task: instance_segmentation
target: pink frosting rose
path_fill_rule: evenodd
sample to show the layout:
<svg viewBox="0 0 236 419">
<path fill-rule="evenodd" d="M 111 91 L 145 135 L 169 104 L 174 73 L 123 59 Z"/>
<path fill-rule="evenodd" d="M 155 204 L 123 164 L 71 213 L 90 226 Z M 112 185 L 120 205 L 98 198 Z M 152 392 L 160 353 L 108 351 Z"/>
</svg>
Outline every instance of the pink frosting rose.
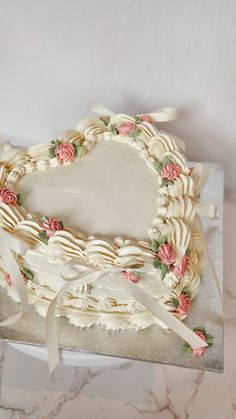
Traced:
<svg viewBox="0 0 236 419">
<path fill-rule="evenodd" d="M 131 271 L 123 271 L 122 274 L 125 278 L 130 280 L 135 283 L 137 283 L 139 281 L 140 277 L 133 272 Z"/>
<path fill-rule="evenodd" d="M 185 315 L 189 312 L 191 304 L 191 300 L 190 299 L 185 293 L 181 293 L 181 294 L 178 299 L 179 303 L 177 310 L 177 312 L 181 315 Z"/>
<path fill-rule="evenodd" d="M 204 352 L 206 348 L 204 347 L 199 347 L 201 348 L 192 349 L 192 351 L 193 355 L 198 357 L 203 355 Z M 195 334 L 201 338 L 202 340 L 206 342 L 206 337 L 204 335 L 201 331 L 195 331 Z"/>
<path fill-rule="evenodd" d="M 59 160 L 63 162 L 64 163 L 70 162 L 73 160 L 74 160 L 76 152 L 75 151 L 75 147 L 70 143 L 62 143 L 57 146 L 55 150 L 55 153 Z"/>
<path fill-rule="evenodd" d="M 155 124 L 155 122 L 152 118 L 151 116 L 144 114 L 142 115 L 140 115 L 139 118 L 141 121 L 145 121 L 151 123 L 151 124 Z"/>
<path fill-rule="evenodd" d="M 163 264 L 170 265 L 173 263 L 174 263 L 176 257 L 176 253 L 172 245 L 173 244 L 168 243 L 166 244 L 164 244 L 160 245 L 159 250 L 157 254 L 158 257 Z"/>
<path fill-rule="evenodd" d="M 178 278 L 179 278 L 183 277 L 187 270 L 188 270 L 189 266 L 189 257 L 187 256 L 183 256 L 185 257 L 182 257 L 179 263 L 179 265 L 173 267 L 172 271 L 173 271 Z"/>
<path fill-rule="evenodd" d="M 46 218 L 48 219 L 42 222 L 42 226 L 46 232 L 46 234 L 48 238 L 52 237 L 55 233 L 57 231 L 63 230 L 60 222 L 54 218 L 49 217 L 50 218 Z"/>
<path fill-rule="evenodd" d="M 136 124 L 132 122 L 126 122 L 124 123 L 120 126 L 117 128 L 117 130 L 120 136 L 125 136 L 127 135 L 136 128 Z"/>
<path fill-rule="evenodd" d="M 2 202 L 9 205 L 9 204 L 14 205 L 17 203 L 17 197 L 15 193 L 9 189 L 7 188 L 0 188 L 0 202 Z"/>
<path fill-rule="evenodd" d="M 181 172 L 181 168 L 176 164 L 172 163 L 170 163 L 168 164 L 162 168 L 160 173 L 161 177 L 161 178 L 169 180 L 174 180 L 179 176 Z"/>
</svg>

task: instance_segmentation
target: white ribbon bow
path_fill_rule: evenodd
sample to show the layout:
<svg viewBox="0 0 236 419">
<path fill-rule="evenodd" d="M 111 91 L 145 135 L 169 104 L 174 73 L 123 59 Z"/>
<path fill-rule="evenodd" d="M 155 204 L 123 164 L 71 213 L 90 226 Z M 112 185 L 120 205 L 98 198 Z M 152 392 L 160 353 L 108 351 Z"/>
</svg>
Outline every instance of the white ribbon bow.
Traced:
<svg viewBox="0 0 236 419">
<path fill-rule="evenodd" d="M 50 374 L 53 372 L 59 362 L 59 352 L 57 342 L 57 338 L 55 320 L 55 310 L 57 300 L 60 294 L 73 284 L 81 286 L 86 284 L 90 284 L 95 282 L 102 277 L 106 277 L 108 281 L 112 282 L 113 284 L 118 285 L 127 293 L 142 304 L 146 308 L 158 319 L 168 326 L 173 331 L 183 339 L 190 344 L 192 348 L 207 347 L 207 343 L 200 338 L 190 329 L 168 311 L 158 302 L 153 300 L 147 292 L 131 281 L 125 278 L 122 274 L 124 270 L 129 271 L 129 269 L 112 267 L 108 267 L 104 269 L 99 268 L 95 266 L 81 262 L 79 263 L 71 261 L 65 264 L 62 269 L 63 271 L 67 265 L 75 272 L 75 276 L 68 276 L 61 272 L 61 278 L 66 281 L 65 285 L 61 288 L 52 301 L 49 306 L 46 317 L 46 338 L 48 350 L 48 357 Z M 146 274 L 156 274 L 156 270 L 150 262 L 146 262 L 144 266 L 140 268 L 136 268 L 135 271 Z"/>
<path fill-rule="evenodd" d="M 145 115 L 149 115 L 154 120 L 158 122 L 164 122 L 173 120 L 177 118 L 177 113 L 175 108 L 171 107 L 165 107 L 158 110 L 150 112 L 151 113 L 145 113 Z M 87 105 L 88 108 L 96 113 L 100 115 L 112 116 L 116 114 L 115 113 L 109 109 L 95 102 L 95 101 L 91 100 Z M 143 114 L 139 114 L 137 116 L 141 115 Z"/>
</svg>

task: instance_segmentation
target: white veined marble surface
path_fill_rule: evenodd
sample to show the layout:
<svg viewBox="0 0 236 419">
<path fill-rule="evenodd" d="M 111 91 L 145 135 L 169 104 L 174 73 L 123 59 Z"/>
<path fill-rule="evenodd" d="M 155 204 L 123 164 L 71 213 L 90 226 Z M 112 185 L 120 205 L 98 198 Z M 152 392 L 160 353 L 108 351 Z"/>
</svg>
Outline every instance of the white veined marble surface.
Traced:
<svg viewBox="0 0 236 419">
<path fill-rule="evenodd" d="M 221 374 L 200 371 L 168 366 L 164 366 L 147 363 L 128 361 L 124 365 L 100 368 L 83 368 L 67 366 L 60 366 L 50 381 L 46 362 L 38 360 L 19 352 L 4 343 L 0 343 L 0 419 L 65 419 L 120 419 L 121 417 L 131 419 L 141 418 L 182 419 L 236 419 L 236 365 L 235 358 L 236 336 L 236 313 L 235 309 L 236 295 L 235 275 L 233 273 L 233 259 L 234 251 L 231 240 L 236 236 L 235 214 L 236 196 L 226 194 L 225 207 L 225 287 L 224 291 L 225 325 L 225 372 Z"/>
</svg>

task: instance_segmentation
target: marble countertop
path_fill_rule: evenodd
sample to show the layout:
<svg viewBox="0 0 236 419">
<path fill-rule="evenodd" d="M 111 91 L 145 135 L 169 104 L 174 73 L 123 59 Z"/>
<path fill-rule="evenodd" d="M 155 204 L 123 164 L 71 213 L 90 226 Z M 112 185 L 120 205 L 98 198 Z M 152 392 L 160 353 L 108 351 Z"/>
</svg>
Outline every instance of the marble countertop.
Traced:
<svg viewBox="0 0 236 419">
<path fill-rule="evenodd" d="M 225 358 L 224 373 L 220 374 L 141 362 L 128 361 L 119 365 L 108 366 L 100 368 L 85 368 L 60 365 L 54 374 L 51 382 L 48 376 L 48 370 L 47 363 L 24 354 L 11 347 L 5 342 L 0 343 L 0 419 L 51 419 L 56 418 L 85 419 L 95 417 L 99 419 L 117 419 L 122 416 L 131 419 L 141 418 L 184 419 L 236 419 L 236 364 L 235 360 L 236 334 L 236 285 L 233 273 L 233 254 L 232 237 L 236 237 L 236 225 L 234 221 L 236 202 L 236 195 L 226 193 L 225 200 L 225 258 L 224 307 L 225 329 Z"/>
</svg>

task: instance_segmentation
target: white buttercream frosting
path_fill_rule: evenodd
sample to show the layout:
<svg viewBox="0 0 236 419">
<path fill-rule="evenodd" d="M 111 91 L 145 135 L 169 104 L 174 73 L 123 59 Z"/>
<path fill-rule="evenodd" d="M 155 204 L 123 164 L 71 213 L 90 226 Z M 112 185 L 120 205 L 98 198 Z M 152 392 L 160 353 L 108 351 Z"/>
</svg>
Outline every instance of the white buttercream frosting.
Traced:
<svg viewBox="0 0 236 419">
<path fill-rule="evenodd" d="M 168 273 L 162 282 L 159 269 L 155 275 L 146 275 L 139 280 L 139 286 L 144 288 L 154 299 L 163 303 L 168 310 L 174 310 L 169 303 L 171 294 L 177 296 L 187 287 L 194 298 L 200 285 L 201 261 L 199 233 L 195 226 L 195 185 L 198 179 L 190 175 L 188 164 L 174 136 L 159 130 L 152 124 L 141 120 L 137 125 L 139 132 L 137 137 L 117 135 L 121 125 L 125 123 L 136 123 L 135 117 L 120 114 L 112 116 L 106 126 L 101 119 L 91 118 L 80 121 L 75 130 L 67 130 L 58 138 L 62 143 L 79 144 L 83 149 L 84 157 L 64 166 L 57 157 L 49 154 L 49 144 L 32 145 L 28 150 L 19 149 L 7 143 L 0 145 L 0 186 L 13 188 L 24 195 L 23 206 L 0 203 L 0 227 L 29 241 L 32 247 L 19 262 L 33 272 L 33 279 L 27 283 L 28 293 L 38 312 L 44 316 L 49 303 L 62 286 L 64 281 L 60 278 L 60 270 L 64 263 L 72 258 L 78 261 L 82 260 L 100 267 L 111 266 L 128 268 L 135 265 L 142 266 L 146 257 L 155 260 L 156 256 L 151 247 L 151 241 L 166 236 L 176 250 L 176 264 L 188 253 L 190 262 L 188 270 L 180 280 L 173 271 Z M 118 287 L 109 285 L 103 277 L 93 284 L 81 287 L 72 287 L 58 297 L 57 314 L 68 317 L 71 322 L 78 326 L 89 326 L 93 324 L 104 324 L 111 329 L 131 327 L 141 328 L 157 322 L 156 318 L 139 303 L 126 294 Z M 55 233 L 44 245 L 39 236 L 42 226 L 39 220 L 43 214 L 63 220 L 65 227 Z M 161 162 L 168 159 L 180 168 L 180 175 L 173 181 L 165 183 L 155 169 L 155 162 Z M 9 286 L 1 279 L 0 285 L 4 286 L 11 297 L 18 301 L 15 289 Z"/>
</svg>

